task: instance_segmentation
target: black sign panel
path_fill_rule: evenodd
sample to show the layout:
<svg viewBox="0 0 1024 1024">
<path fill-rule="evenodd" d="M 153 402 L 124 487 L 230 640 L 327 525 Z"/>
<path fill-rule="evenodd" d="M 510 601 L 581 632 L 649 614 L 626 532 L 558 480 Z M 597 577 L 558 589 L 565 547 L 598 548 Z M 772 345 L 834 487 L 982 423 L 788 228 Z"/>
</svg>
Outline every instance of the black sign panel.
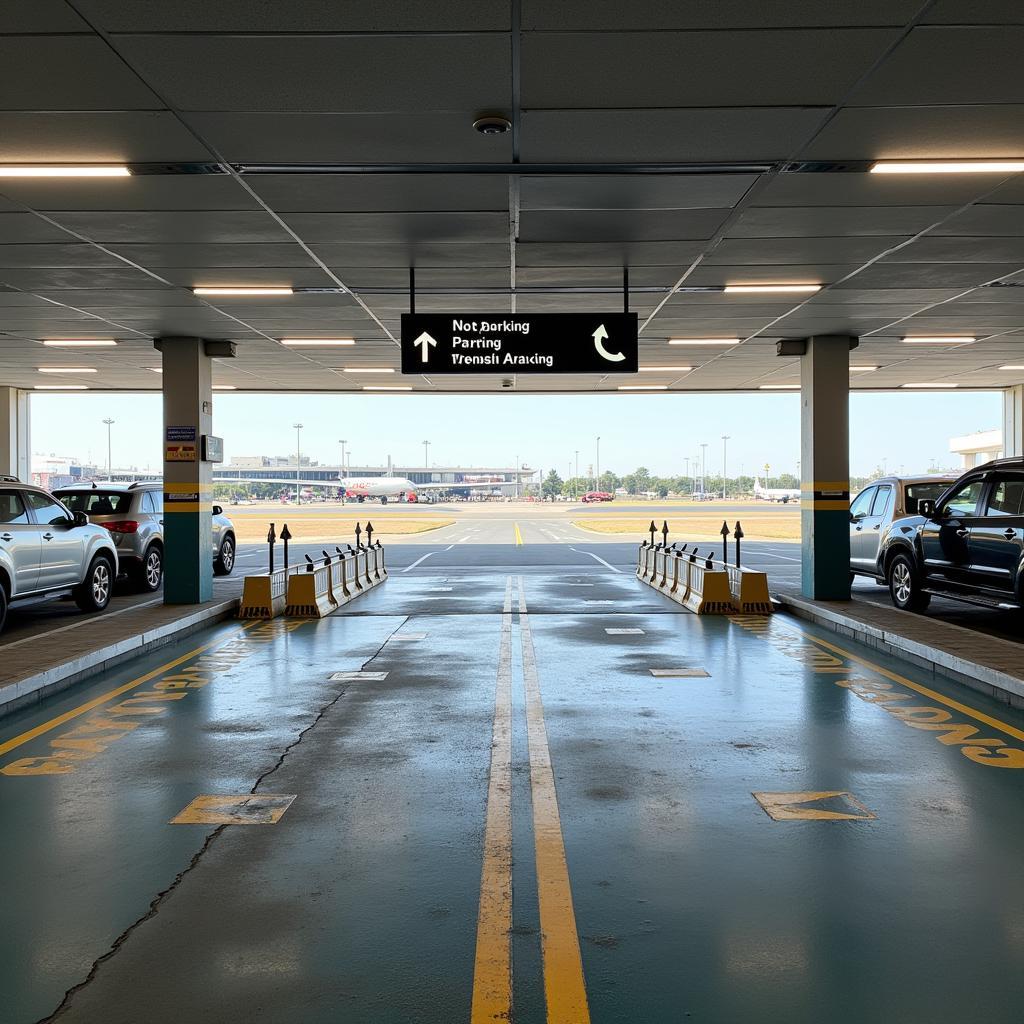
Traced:
<svg viewBox="0 0 1024 1024">
<path fill-rule="evenodd" d="M 636 373 L 638 369 L 638 326 L 636 313 L 510 314 L 481 313 L 433 314 L 403 314 L 402 319 L 402 374 L 587 374 Z"/>
</svg>

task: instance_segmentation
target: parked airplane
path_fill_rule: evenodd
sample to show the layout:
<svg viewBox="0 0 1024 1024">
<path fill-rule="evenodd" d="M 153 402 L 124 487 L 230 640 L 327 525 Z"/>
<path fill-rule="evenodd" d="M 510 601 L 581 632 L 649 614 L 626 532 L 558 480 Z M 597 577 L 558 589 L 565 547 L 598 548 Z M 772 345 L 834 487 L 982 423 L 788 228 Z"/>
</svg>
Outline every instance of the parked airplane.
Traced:
<svg viewBox="0 0 1024 1024">
<path fill-rule="evenodd" d="M 791 501 L 798 501 L 800 497 L 800 491 L 796 489 L 766 488 L 761 485 L 759 478 L 755 475 L 754 488 L 754 496 L 755 500 L 763 500 L 771 502 L 787 503 Z"/>
<path fill-rule="evenodd" d="M 397 498 L 403 495 L 410 501 L 416 501 L 416 491 L 449 489 L 454 485 L 448 484 L 415 484 L 406 478 L 390 476 L 381 476 L 377 477 L 348 477 L 339 480 L 339 486 L 344 489 L 345 497 L 354 498 L 361 502 L 368 498 L 379 498 L 382 504 L 387 504 L 389 498 Z"/>
</svg>

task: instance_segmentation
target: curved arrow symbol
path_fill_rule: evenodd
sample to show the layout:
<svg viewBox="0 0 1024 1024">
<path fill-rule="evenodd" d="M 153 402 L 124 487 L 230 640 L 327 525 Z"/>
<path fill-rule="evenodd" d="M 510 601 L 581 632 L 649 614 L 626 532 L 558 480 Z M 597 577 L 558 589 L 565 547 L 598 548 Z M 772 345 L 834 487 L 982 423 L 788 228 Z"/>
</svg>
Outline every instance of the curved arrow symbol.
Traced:
<svg viewBox="0 0 1024 1024">
<path fill-rule="evenodd" d="M 422 363 L 428 363 L 428 358 L 429 348 L 436 347 L 437 342 L 429 333 L 423 332 L 413 343 L 414 346 L 421 346 L 422 358 Z"/>
<path fill-rule="evenodd" d="M 609 336 L 605 327 L 602 323 L 593 333 L 593 337 L 596 350 L 601 357 L 612 362 L 619 362 L 624 361 L 626 357 L 624 353 L 611 353 L 606 350 L 603 345 L 603 341 L 607 340 Z"/>
</svg>

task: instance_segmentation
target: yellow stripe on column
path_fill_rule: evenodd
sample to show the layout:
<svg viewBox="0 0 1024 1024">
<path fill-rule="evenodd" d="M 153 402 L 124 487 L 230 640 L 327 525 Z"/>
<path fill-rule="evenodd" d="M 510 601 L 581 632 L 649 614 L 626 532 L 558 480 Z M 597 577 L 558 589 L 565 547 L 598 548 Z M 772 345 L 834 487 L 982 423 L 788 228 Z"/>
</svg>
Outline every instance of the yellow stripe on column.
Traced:
<svg viewBox="0 0 1024 1024">
<path fill-rule="evenodd" d="M 837 511 L 848 511 L 850 507 L 850 503 L 848 499 L 840 500 L 816 500 L 811 502 L 812 509 L 816 511 L 822 510 Z"/>
</svg>

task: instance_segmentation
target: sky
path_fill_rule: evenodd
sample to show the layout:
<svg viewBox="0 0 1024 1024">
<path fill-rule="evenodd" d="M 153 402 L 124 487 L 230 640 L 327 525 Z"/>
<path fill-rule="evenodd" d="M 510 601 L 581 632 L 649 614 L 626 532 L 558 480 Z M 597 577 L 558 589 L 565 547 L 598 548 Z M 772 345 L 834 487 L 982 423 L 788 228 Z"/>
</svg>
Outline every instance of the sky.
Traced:
<svg viewBox="0 0 1024 1024">
<path fill-rule="evenodd" d="M 301 452 L 319 462 L 338 465 L 342 437 L 353 465 L 385 465 L 390 454 L 396 465 L 423 466 L 426 439 L 431 465 L 484 466 L 523 464 L 567 476 L 579 453 L 580 475 L 590 475 L 600 435 L 600 467 L 622 475 L 644 465 L 655 475 L 679 475 L 692 470 L 704 442 L 709 474 L 721 472 L 725 434 L 729 477 L 771 465 L 771 474 L 796 471 L 799 454 L 799 394 L 572 395 L 568 396 L 270 395 L 217 394 L 214 400 L 214 432 L 225 439 L 225 456 L 294 454 L 296 435 L 293 424 L 302 421 Z M 851 394 L 851 476 L 870 476 L 885 458 L 887 471 L 924 472 L 931 466 L 956 467 L 959 459 L 949 453 L 949 437 L 1001 427 L 1002 400 L 1000 392 L 920 393 Z M 114 467 L 159 467 L 161 456 L 161 402 L 159 394 L 34 395 L 31 399 L 33 452 L 106 466 L 107 418 L 114 418 L 111 436 Z"/>
</svg>

